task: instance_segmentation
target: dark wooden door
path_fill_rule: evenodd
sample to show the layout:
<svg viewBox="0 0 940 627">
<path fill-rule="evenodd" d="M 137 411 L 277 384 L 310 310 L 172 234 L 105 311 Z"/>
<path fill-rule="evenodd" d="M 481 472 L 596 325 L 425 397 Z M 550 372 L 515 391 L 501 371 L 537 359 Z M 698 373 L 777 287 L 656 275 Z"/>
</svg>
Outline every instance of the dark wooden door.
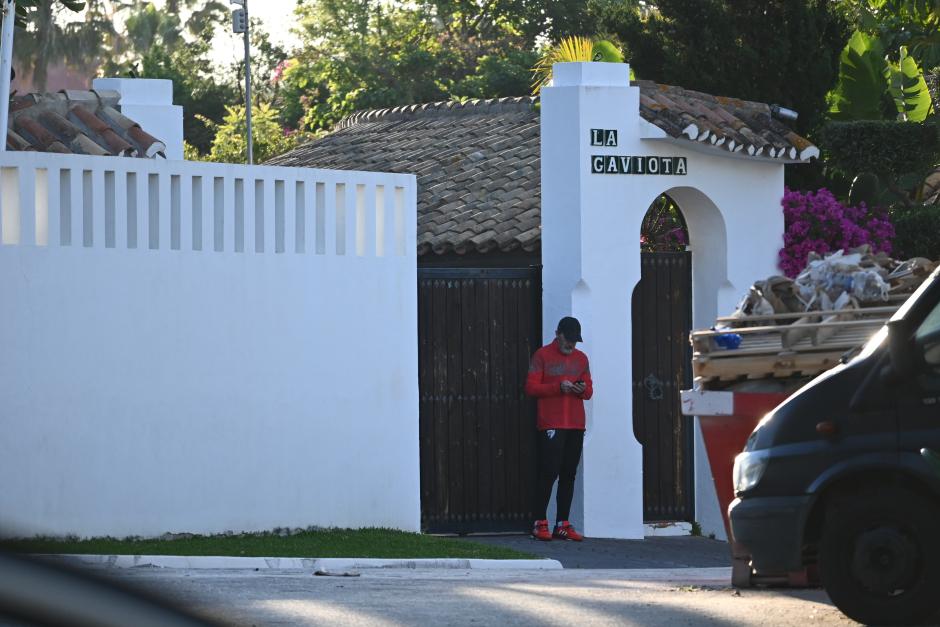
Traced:
<svg viewBox="0 0 940 627">
<path fill-rule="evenodd" d="M 434 269 L 418 269 L 418 310 L 422 527 L 430 532 L 514 531 L 528 529 L 533 519 L 531 503 L 535 479 L 535 402 L 525 396 L 523 389 L 530 357 L 541 343 L 541 283 L 539 269 Z"/>
<path fill-rule="evenodd" d="M 646 521 L 679 520 L 691 521 L 693 517 L 693 443 L 692 418 L 681 415 L 679 391 L 691 386 L 691 351 L 688 339 L 691 326 L 691 253 L 684 252 L 641 253 L 641 279 L 634 291 L 632 301 L 633 344 L 633 369 L 632 380 L 634 433 L 643 447 L 644 501 L 644 517 Z"/>
</svg>

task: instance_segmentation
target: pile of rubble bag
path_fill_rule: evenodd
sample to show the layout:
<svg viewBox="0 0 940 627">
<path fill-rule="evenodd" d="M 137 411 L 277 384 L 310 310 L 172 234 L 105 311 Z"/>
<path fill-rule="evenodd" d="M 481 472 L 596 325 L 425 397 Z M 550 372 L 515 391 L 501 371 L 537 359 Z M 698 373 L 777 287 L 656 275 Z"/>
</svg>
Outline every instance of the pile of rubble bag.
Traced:
<svg viewBox="0 0 940 627">
<path fill-rule="evenodd" d="M 910 295 L 936 267 L 937 263 L 919 256 L 905 261 L 896 260 L 883 253 L 872 254 L 869 245 L 845 251 L 839 250 L 824 257 L 812 252 L 805 268 L 794 280 L 778 275 L 754 283 L 731 317 L 736 318 L 741 322 L 723 326 L 732 327 L 750 324 L 747 319 L 753 316 L 819 311 L 834 311 L 852 307 L 856 308 L 883 305 L 897 295 Z"/>
<path fill-rule="evenodd" d="M 697 388 L 739 388 L 742 380 L 791 378 L 794 385 L 835 365 L 845 352 L 861 346 L 930 274 L 938 264 L 925 258 L 917 257 L 902 261 L 881 253 L 874 253 L 867 245 L 845 251 L 841 250 L 825 255 L 811 254 L 803 271 L 794 279 L 776 275 L 754 283 L 731 315 L 717 319 L 714 328 L 692 332 L 693 368 Z"/>
</svg>

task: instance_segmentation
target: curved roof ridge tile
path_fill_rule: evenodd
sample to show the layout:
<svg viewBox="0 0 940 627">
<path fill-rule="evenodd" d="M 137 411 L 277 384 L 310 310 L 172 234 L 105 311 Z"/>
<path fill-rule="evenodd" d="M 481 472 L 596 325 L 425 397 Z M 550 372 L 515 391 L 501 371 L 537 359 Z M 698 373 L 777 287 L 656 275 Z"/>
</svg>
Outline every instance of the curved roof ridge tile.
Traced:
<svg viewBox="0 0 940 627">
<path fill-rule="evenodd" d="M 417 116 L 459 114 L 486 114 L 495 110 L 504 111 L 531 111 L 539 98 L 531 96 L 508 97 L 485 99 L 451 100 L 426 103 L 403 105 L 390 108 L 361 110 L 351 113 L 340 120 L 334 127 L 334 131 L 348 128 L 362 122 L 384 121 L 395 119 L 404 119 Z"/>
</svg>

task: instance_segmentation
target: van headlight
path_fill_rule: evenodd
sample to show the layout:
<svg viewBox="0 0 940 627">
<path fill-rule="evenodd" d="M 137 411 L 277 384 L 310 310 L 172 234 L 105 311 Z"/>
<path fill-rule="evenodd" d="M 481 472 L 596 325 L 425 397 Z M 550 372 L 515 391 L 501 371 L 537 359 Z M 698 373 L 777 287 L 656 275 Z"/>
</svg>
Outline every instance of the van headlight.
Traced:
<svg viewBox="0 0 940 627">
<path fill-rule="evenodd" d="M 734 462 L 733 473 L 733 481 L 736 494 L 742 493 L 752 489 L 759 483 L 766 469 L 769 459 L 769 457 L 766 451 L 755 451 L 751 452 L 744 452 L 737 455 Z"/>
</svg>

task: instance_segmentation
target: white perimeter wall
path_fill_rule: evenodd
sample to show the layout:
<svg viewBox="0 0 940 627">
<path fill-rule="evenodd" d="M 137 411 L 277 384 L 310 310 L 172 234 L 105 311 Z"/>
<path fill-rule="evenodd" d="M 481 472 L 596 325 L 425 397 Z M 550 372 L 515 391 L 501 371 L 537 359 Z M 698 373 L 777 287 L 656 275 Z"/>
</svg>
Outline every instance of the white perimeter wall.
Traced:
<svg viewBox="0 0 940 627">
<path fill-rule="evenodd" d="M 569 63 L 554 65 L 554 85 L 541 91 L 543 271 L 543 328 L 548 341 L 562 315 L 574 315 L 580 319 L 595 386 L 594 399 L 588 403 L 587 433 L 572 518 L 581 522 L 588 536 L 634 538 L 643 536 L 642 449 L 633 432 L 631 297 L 640 277 L 639 227 L 650 205 L 661 194 L 667 192 L 678 202 L 689 226 L 693 269 L 693 327 L 710 327 L 719 313 L 728 314 L 753 281 L 779 272 L 776 265 L 783 234 L 783 164 L 778 161 L 735 158 L 685 140 L 671 140 L 639 116 L 639 88 L 630 86 L 628 64 Z M 688 175 L 635 175 L 591 173 L 591 155 L 687 157 Z M 696 516 L 706 533 L 725 535 L 708 466 L 696 424 Z M 617 147 L 591 146 L 591 129 L 617 129 Z M 670 373 L 660 373 L 660 379 L 669 380 Z"/>
<path fill-rule="evenodd" d="M 148 535 L 170 532 L 206 533 L 311 526 L 420 528 L 414 176 L 21 153 L 0 154 L 0 242 L 0 534 Z"/>
</svg>

